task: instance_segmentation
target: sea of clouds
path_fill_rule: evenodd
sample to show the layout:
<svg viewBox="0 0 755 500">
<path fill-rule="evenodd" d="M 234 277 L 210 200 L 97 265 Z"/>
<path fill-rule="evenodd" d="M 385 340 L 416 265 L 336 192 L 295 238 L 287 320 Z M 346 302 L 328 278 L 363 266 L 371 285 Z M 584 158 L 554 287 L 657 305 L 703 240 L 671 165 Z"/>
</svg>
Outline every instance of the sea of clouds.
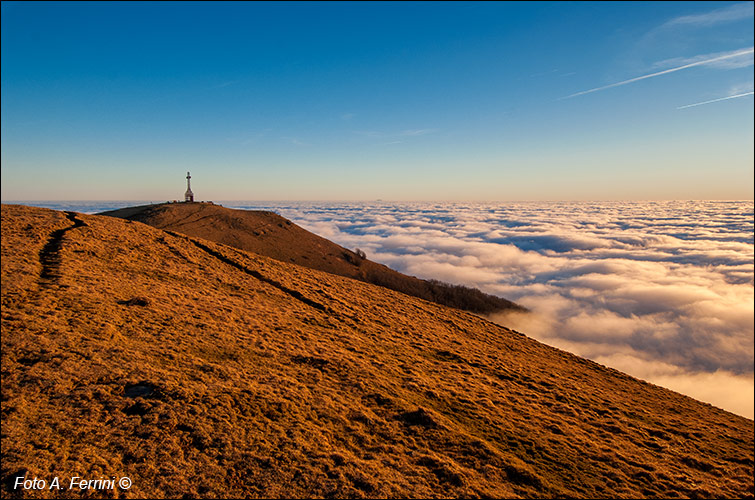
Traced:
<svg viewBox="0 0 755 500">
<path fill-rule="evenodd" d="M 361 248 L 369 258 L 407 274 L 471 286 L 514 301 L 531 309 L 531 313 L 500 314 L 489 318 L 546 343 L 753 419 L 754 244 L 753 202 L 692 202 L 500 203 L 270 203 L 224 202 L 224 207 L 273 210 L 316 233 L 350 249 Z"/>
</svg>

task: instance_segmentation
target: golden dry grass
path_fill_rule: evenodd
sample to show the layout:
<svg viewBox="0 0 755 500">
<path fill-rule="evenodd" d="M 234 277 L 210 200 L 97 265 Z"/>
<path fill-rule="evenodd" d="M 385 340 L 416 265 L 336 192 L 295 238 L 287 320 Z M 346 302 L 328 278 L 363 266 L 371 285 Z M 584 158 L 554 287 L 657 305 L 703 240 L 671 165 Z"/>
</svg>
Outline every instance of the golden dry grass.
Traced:
<svg viewBox="0 0 755 500">
<path fill-rule="evenodd" d="M 277 260 L 356 279 L 444 305 L 481 314 L 487 314 L 508 310 L 526 310 L 505 299 L 484 293 L 478 290 L 434 281 L 428 281 L 405 275 L 368 259 L 304 229 L 273 212 L 228 209 L 211 203 L 164 203 L 132 207 L 105 212 L 101 214 L 141 222 L 163 230 L 176 232 L 217 242 L 243 250 L 271 257 Z"/>
<path fill-rule="evenodd" d="M 11 205 L 2 206 L 2 455 L 3 497 L 88 496 L 75 490 L 24 492 L 12 489 L 13 477 L 132 477 L 133 488 L 87 494 L 97 497 L 587 497 L 753 497 L 753 422 L 553 348 L 472 315 L 347 278 L 312 270 L 197 238 L 168 233 L 136 222 Z"/>
</svg>

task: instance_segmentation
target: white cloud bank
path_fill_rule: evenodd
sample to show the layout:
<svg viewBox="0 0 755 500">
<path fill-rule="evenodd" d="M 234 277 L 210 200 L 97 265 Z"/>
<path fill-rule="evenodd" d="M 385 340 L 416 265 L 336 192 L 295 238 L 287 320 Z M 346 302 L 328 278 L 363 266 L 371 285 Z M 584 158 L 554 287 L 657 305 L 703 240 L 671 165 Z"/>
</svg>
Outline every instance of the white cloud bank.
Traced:
<svg viewBox="0 0 755 500">
<path fill-rule="evenodd" d="M 347 247 L 363 249 L 370 258 L 408 274 L 472 286 L 515 301 L 533 310 L 531 314 L 498 316 L 492 319 L 537 339 L 753 419 L 753 202 L 676 202 L 598 203 L 444 204 L 267 204 L 263 208 L 275 210 L 306 228 Z"/>
</svg>

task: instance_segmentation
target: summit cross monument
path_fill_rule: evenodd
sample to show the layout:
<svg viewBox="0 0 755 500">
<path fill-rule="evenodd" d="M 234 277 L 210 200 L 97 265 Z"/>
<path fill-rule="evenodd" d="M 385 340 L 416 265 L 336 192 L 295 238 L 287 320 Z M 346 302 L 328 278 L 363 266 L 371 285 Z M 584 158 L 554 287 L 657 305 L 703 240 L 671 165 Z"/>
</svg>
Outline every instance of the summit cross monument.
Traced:
<svg viewBox="0 0 755 500">
<path fill-rule="evenodd" d="M 191 180 L 190 172 L 187 172 L 187 177 L 186 175 L 187 183 L 187 189 L 185 193 L 185 202 L 193 202 L 194 200 L 194 195 L 191 189 L 190 184 L 190 178 Z"/>
</svg>

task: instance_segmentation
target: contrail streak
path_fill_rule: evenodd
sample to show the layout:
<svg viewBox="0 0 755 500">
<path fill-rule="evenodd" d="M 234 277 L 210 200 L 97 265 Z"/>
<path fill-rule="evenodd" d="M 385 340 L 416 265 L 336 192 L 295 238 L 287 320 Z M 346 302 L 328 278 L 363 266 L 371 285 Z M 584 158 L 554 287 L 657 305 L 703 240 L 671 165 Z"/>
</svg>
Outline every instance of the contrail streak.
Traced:
<svg viewBox="0 0 755 500">
<path fill-rule="evenodd" d="M 715 99 L 698 103 L 690 104 L 675 108 L 678 109 L 683 109 L 702 105 L 716 102 L 730 99 L 742 97 L 750 95 L 753 95 L 754 92 L 751 91 L 746 93 L 729 96 Z"/>
<path fill-rule="evenodd" d="M 616 83 L 588 90 L 575 93 L 560 99 L 567 99 L 606 89 L 623 85 L 673 72 L 679 71 L 685 69 L 739 56 L 747 54 L 751 54 L 755 51 L 753 47 L 748 49 L 729 54 L 727 54 L 706 60 L 698 61 L 674 68 L 642 76 Z"/>
</svg>

